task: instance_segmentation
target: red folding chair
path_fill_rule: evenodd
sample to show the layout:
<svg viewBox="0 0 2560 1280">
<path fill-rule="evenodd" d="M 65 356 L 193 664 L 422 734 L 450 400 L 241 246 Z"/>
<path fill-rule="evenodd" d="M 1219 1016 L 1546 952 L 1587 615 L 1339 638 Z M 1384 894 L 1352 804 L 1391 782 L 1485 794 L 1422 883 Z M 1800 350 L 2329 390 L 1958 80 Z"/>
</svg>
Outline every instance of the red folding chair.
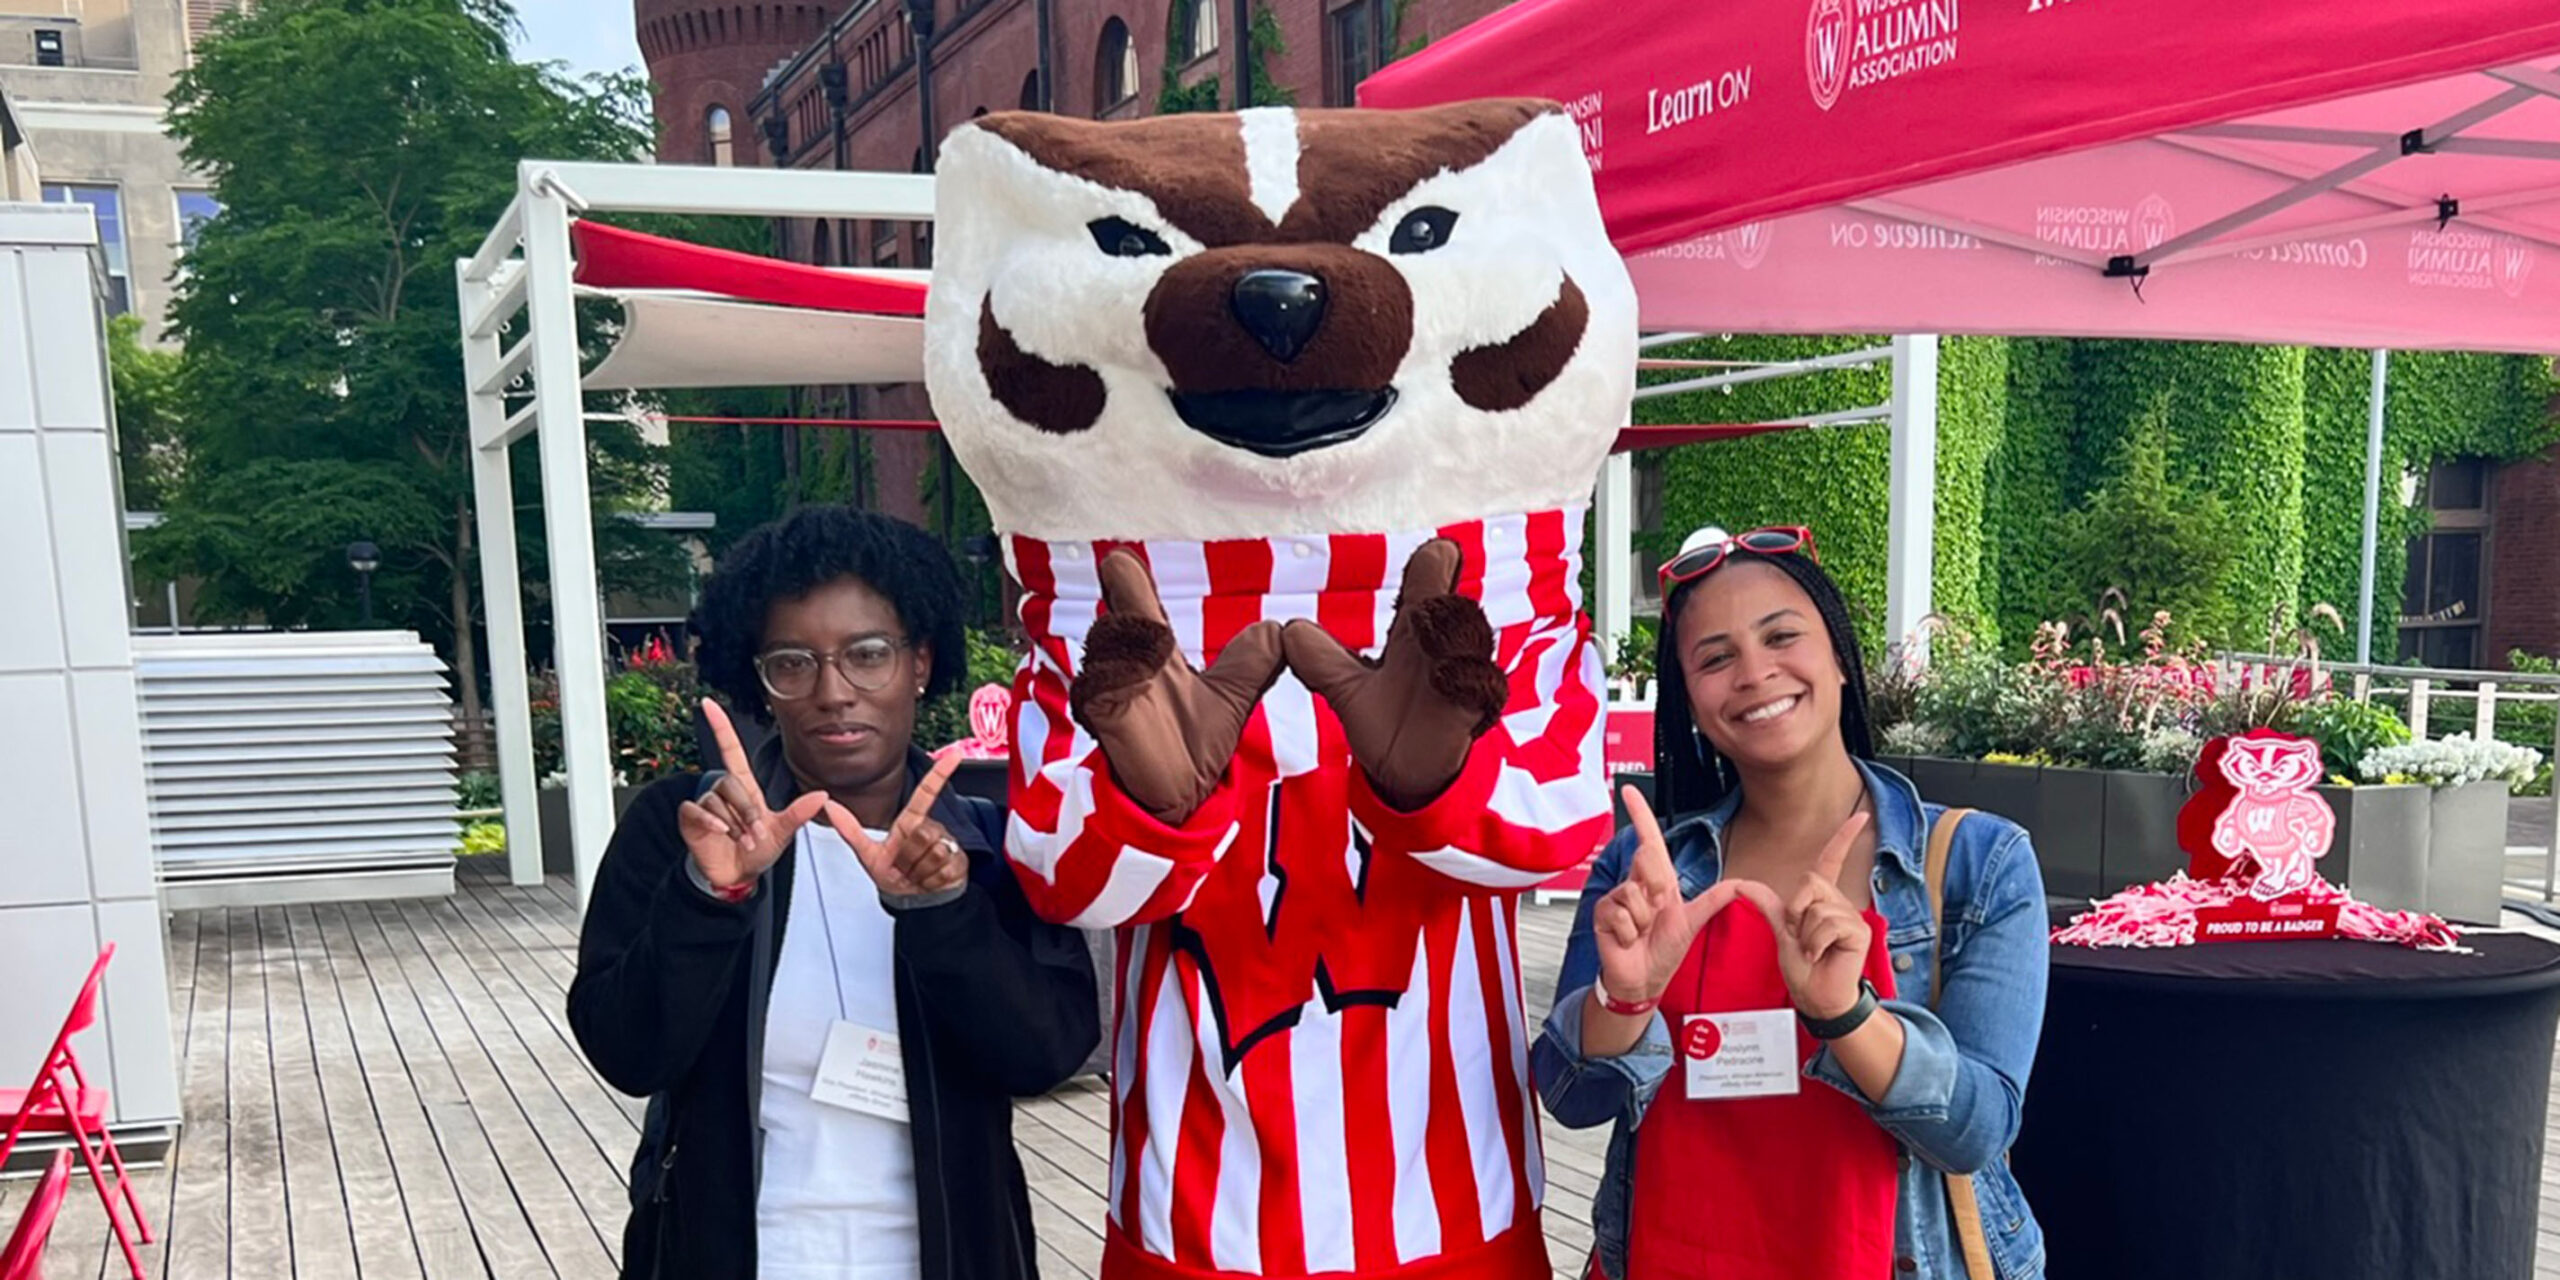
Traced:
<svg viewBox="0 0 2560 1280">
<path fill-rule="evenodd" d="M 4 1248 L 0 1248 L 0 1280 L 42 1280 L 40 1259 L 66 1193 L 71 1171 L 71 1153 L 68 1149 L 57 1152 Z"/>
<path fill-rule="evenodd" d="M 135 1280 L 144 1280 L 144 1271 L 133 1239 L 116 1210 L 115 1197 L 100 1167 L 91 1139 L 104 1148 L 142 1243 L 153 1242 L 148 1224 L 105 1121 L 109 1108 L 107 1090 L 90 1086 L 72 1050 L 71 1037 L 94 1024 L 101 978 L 116 949 L 111 942 L 101 949 L 55 1041 L 43 1060 L 30 1089 L 0 1089 L 0 1113 L 11 1121 L 5 1140 L 0 1138 L 0 1166 L 4 1164 L 23 1132 L 67 1134 L 74 1140 Z"/>
</svg>

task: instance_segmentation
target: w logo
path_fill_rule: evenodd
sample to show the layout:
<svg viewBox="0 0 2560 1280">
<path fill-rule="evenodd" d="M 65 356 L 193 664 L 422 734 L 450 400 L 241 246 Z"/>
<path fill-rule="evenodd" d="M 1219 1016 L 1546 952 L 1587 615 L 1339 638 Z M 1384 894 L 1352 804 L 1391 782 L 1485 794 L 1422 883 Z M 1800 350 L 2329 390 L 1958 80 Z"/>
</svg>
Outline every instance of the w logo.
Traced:
<svg viewBox="0 0 2560 1280">
<path fill-rule="evenodd" d="M 1815 0 L 1809 16 L 1807 32 L 1807 69 L 1810 89 L 1815 102 L 1824 112 L 1832 109 L 1847 85 L 1848 14 L 1846 0 Z"/>
<path fill-rule="evenodd" d="M 2141 250 L 2146 252 L 2154 249 L 2175 235 L 2176 223 L 2173 207 L 2161 196 L 2154 194 L 2145 198 L 2134 212 L 2133 219 Z"/>
<path fill-rule="evenodd" d="M 2501 288 L 2510 297 L 2521 297 L 2534 265 L 2534 251 L 2528 243 L 2518 239 L 2506 238 L 2501 241 L 2496 251 L 2496 261 Z"/>
<path fill-rule="evenodd" d="M 1753 269 L 1765 259 L 1774 232 L 1770 223 L 1754 222 L 1727 230 L 1724 234 L 1727 252 L 1736 265 L 1745 270 Z"/>
</svg>

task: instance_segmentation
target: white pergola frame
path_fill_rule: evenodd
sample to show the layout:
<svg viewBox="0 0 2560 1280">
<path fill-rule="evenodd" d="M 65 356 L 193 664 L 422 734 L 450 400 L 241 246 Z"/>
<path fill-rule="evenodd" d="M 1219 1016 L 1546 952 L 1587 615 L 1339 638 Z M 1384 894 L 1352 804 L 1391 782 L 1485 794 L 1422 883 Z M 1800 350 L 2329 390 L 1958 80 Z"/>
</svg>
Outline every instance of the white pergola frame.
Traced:
<svg viewBox="0 0 2560 1280">
<path fill-rule="evenodd" d="M 474 495 L 510 879 L 521 886 L 540 882 L 543 864 L 509 446 L 529 435 L 537 441 L 553 613 L 569 833 L 577 899 L 583 907 L 615 820 L 604 691 L 607 656 L 594 546 L 570 225 L 589 211 L 931 222 L 934 180 L 929 175 L 525 160 L 518 167 L 518 192 L 473 257 L 457 262 L 458 307 L 473 455 Z M 1891 403 L 1773 425 L 1809 427 L 1889 420 L 1892 428 L 1887 626 L 1895 637 L 1911 635 L 1930 608 L 1936 420 L 1936 339 L 1919 334 L 1855 352 L 1760 366 L 1642 388 L 1639 399 L 1891 361 Z M 1609 644 L 1632 622 L 1632 467 L 1622 453 L 1609 458 L 1598 485 L 1595 623 Z M 1648 349 L 1698 336 L 1664 335 L 1645 341 Z"/>
</svg>

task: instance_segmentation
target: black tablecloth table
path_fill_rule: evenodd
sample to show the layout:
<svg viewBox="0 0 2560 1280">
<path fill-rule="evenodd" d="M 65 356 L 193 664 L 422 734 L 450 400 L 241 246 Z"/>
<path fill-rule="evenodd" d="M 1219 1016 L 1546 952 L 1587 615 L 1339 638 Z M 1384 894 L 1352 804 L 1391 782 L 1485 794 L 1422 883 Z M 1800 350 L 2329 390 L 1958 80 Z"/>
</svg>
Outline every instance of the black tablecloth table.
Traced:
<svg viewBox="0 0 2560 1280">
<path fill-rule="evenodd" d="M 2339 941 L 2232 943 L 2154 950 L 2054 947 L 2047 1014 L 2012 1167 L 2045 1231 L 2053 1280 L 2351 1280 L 2518 1280 L 2533 1274 L 2546 1114 L 2560 1001 L 2560 946 L 2518 934 L 2468 936 L 2469 955 L 2425 953 L 2385 944 Z"/>
</svg>

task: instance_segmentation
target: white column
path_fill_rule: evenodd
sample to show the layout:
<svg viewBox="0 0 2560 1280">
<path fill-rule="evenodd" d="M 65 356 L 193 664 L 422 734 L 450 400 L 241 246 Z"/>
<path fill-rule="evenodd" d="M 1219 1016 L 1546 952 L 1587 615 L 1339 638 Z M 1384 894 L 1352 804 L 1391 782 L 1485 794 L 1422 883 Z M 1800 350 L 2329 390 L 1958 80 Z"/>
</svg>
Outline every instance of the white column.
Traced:
<svg viewBox="0 0 2560 1280">
<path fill-rule="evenodd" d="M 99 1021 L 73 1038 L 91 1082 L 110 1094 L 109 1123 L 121 1132 L 175 1124 L 181 1108 L 155 852 L 155 807 L 131 636 L 132 613 L 100 290 L 104 275 L 94 217 L 85 205 L 0 205 L 0 549 L 0 772 L 10 809 L 7 834 L 0 837 L 0 1085 L 23 1086 L 34 1074 L 103 945 L 118 948 L 105 974 Z"/>
<path fill-rule="evenodd" d="M 609 738 L 604 700 L 605 660 L 599 584 L 595 559 L 569 237 L 569 214 L 558 194 L 529 182 L 524 189 L 528 330 L 533 343 L 534 427 L 539 451 L 562 724 L 562 739 L 576 896 L 583 908 L 614 820 Z"/>
<path fill-rule="evenodd" d="M 2371 662 L 2371 641 L 2375 589 L 2378 516 L 2386 422 L 2388 350 L 2379 348 L 2372 352 L 2361 551 L 2360 584 L 2356 612 L 2356 663 L 2363 666 Z"/>
<path fill-rule="evenodd" d="M 1632 535 L 1633 501 L 1631 456 L 1620 452 L 1607 458 L 1601 474 L 1595 508 L 1595 544 L 1588 553 L 1595 556 L 1595 601 L 1591 609 L 1601 637 L 1604 662 L 1614 662 L 1631 626 L 1633 594 L 1632 569 Z"/>
<path fill-rule="evenodd" d="M 1915 655 L 1926 654 L 1919 623 L 1931 612 L 1934 533 L 1934 485 L 1936 461 L 1938 339 L 1933 335 L 1897 335 L 1892 341 L 1886 645 L 1910 644 Z"/>
<path fill-rule="evenodd" d="M 491 694 L 511 882 L 520 885 L 538 884 L 543 874 L 537 779 L 534 772 L 518 546 L 515 538 L 511 468 L 507 444 L 473 449 L 474 502 L 480 570 L 481 608 L 486 624 Z M 472 439 L 495 440 L 505 418 L 501 390 L 482 393 L 478 387 L 497 368 L 501 337 L 473 338 L 467 320 L 492 292 L 470 280 L 466 263 L 458 264 L 460 309 L 464 324 L 465 379 Z"/>
</svg>

